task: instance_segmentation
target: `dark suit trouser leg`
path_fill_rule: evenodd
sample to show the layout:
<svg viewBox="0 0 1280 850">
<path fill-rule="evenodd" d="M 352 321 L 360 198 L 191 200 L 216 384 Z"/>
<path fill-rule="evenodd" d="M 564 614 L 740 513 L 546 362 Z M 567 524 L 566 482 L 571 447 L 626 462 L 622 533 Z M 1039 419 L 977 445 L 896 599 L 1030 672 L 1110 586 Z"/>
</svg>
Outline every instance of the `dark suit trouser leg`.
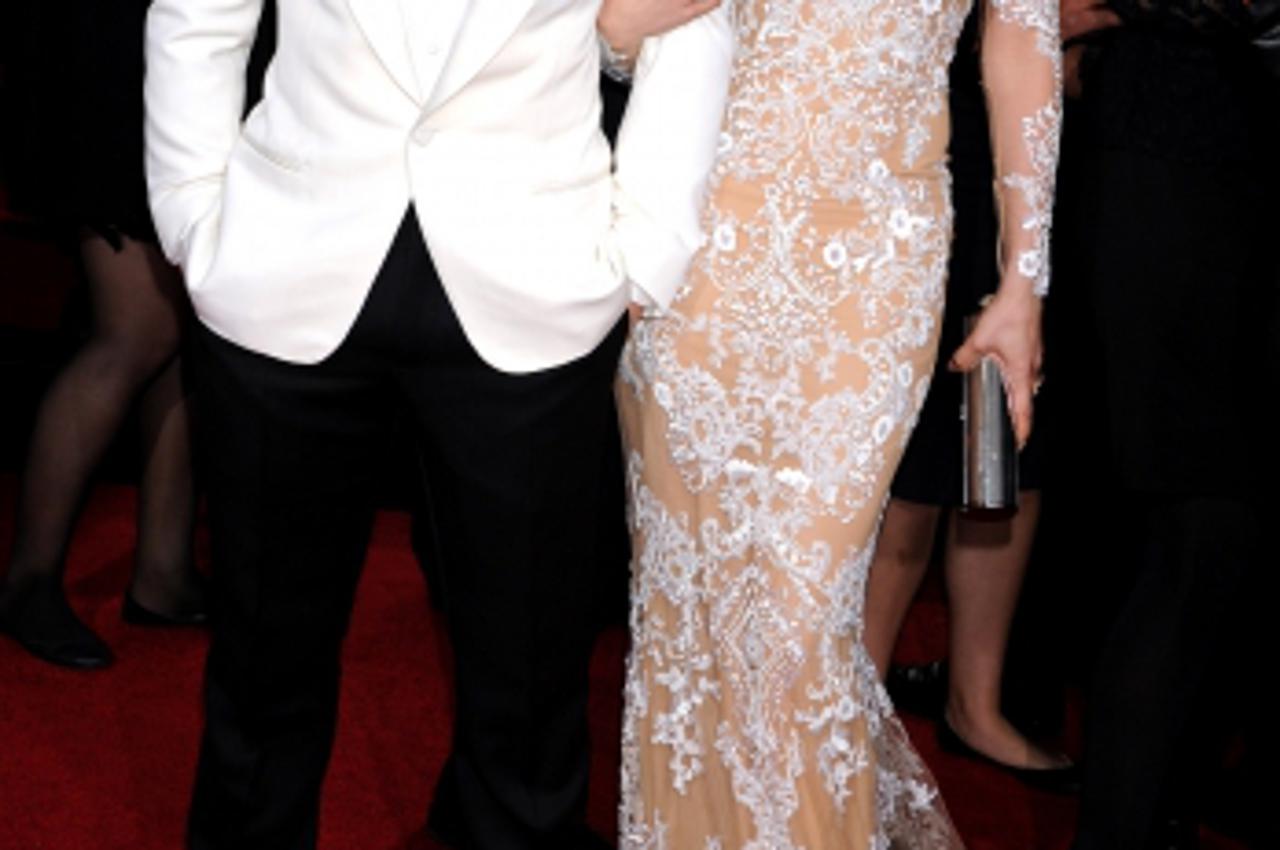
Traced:
<svg viewBox="0 0 1280 850">
<path fill-rule="evenodd" d="M 1222 499 L 1177 499 L 1143 508 L 1141 562 L 1138 579 L 1105 646 L 1091 703 L 1084 763 L 1088 775 L 1082 800 L 1077 850 L 1146 850 L 1167 794 L 1176 791 L 1173 775 L 1192 759 L 1198 737 L 1194 726 L 1205 683 L 1222 647 L 1216 637 L 1224 631 L 1224 618 L 1233 608 L 1242 579 L 1256 557 L 1257 515 L 1247 502 Z"/>
<path fill-rule="evenodd" d="M 531 375 L 503 375 L 476 362 L 471 351 L 437 361 L 426 373 L 408 372 L 402 381 L 434 448 L 429 476 L 443 558 L 445 596 L 457 671 L 454 743 L 431 815 L 432 829 L 451 843 L 464 848 L 573 848 L 581 844 L 588 775 L 587 722 L 587 670 L 598 618 L 593 608 L 599 582 L 601 535 L 608 529 L 616 500 L 600 498 L 600 457 L 613 437 L 612 378 L 622 337 L 617 328 L 595 353 L 565 366 Z"/>
<path fill-rule="evenodd" d="M 370 447 L 380 424 L 374 382 L 356 368 L 330 370 L 284 364 L 236 348 L 206 332 L 201 334 L 198 379 L 214 569 L 214 623 L 205 684 L 206 723 L 189 826 L 189 845 L 194 850 L 303 850 L 314 847 L 320 787 L 334 734 L 339 682 L 339 652 L 372 522 Z"/>
<path fill-rule="evenodd" d="M 1264 396 L 1265 291 L 1276 267 L 1257 222 L 1266 220 L 1258 176 L 1240 164 L 1192 162 L 1112 145 L 1094 149 L 1084 237 L 1078 245 L 1098 327 L 1105 404 L 1115 475 L 1123 484 L 1120 523 L 1136 542 L 1132 555 L 1113 553 L 1113 542 L 1100 534 L 1100 544 L 1120 575 L 1137 573 L 1102 651 L 1089 711 L 1077 850 L 1146 850 L 1159 820 L 1167 818 L 1201 761 L 1205 732 L 1201 708 L 1216 696 L 1209 685 L 1221 661 L 1222 643 L 1245 576 L 1257 561 L 1261 518 L 1255 502 L 1259 469 L 1271 441 L 1262 429 L 1256 400 Z"/>
</svg>

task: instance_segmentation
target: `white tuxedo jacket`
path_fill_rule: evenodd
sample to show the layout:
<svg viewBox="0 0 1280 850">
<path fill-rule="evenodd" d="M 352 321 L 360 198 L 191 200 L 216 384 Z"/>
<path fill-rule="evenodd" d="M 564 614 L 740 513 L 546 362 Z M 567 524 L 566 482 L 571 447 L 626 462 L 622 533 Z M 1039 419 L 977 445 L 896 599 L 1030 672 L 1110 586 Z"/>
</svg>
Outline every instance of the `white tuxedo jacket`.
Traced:
<svg viewBox="0 0 1280 850">
<path fill-rule="evenodd" d="M 299 364 L 321 361 L 341 343 L 360 310 L 405 210 L 413 203 L 442 282 L 469 339 L 486 362 L 507 372 L 545 369 L 587 353 L 603 338 L 632 296 L 662 305 L 671 298 L 700 239 L 698 211 L 723 112 L 732 42 L 726 7 L 645 45 L 611 174 L 610 150 L 599 129 L 598 54 L 594 23 L 600 0 L 279 0 L 278 48 L 266 76 L 264 97 L 242 124 L 245 64 L 261 11 L 261 0 L 154 0 L 147 22 L 147 172 L 155 224 L 167 256 L 183 267 L 198 316 L 215 332 L 250 350 Z"/>
</svg>

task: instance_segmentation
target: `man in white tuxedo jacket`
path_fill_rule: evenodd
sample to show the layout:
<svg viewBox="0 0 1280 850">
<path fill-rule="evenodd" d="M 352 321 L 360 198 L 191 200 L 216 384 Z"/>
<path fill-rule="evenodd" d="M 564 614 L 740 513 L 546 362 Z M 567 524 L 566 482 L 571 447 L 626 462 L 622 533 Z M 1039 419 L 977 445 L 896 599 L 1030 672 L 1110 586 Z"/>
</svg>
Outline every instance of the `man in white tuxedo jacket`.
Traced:
<svg viewBox="0 0 1280 850">
<path fill-rule="evenodd" d="M 244 66 L 261 12 L 261 0 L 154 0 L 147 27 L 147 167 L 154 218 L 164 251 L 183 268 L 201 324 L 195 361 L 206 450 L 216 613 L 206 679 L 206 723 L 189 826 L 189 846 L 198 850 L 301 850 L 315 845 L 319 793 L 336 724 L 340 648 L 374 513 L 372 460 L 391 405 L 408 406 L 423 441 L 441 546 L 457 678 L 454 747 L 430 817 L 438 836 L 455 847 L 512 850 L 590 846 L 582 820 L 586 789 L 586 669 L 592 640 L 591 579 L 601 518 L 598 473 L 611 429 L 611 382 L 629 300 L 660 309 L 672 296 L 699 241 L 697 207 L 717 141 L 732 45 L 724 8 L 645 44 L 614 165 L 599 126 L 597 0 L 279 0 L 278 45 L 260 102 L 242 123 Z"/>
</svg>

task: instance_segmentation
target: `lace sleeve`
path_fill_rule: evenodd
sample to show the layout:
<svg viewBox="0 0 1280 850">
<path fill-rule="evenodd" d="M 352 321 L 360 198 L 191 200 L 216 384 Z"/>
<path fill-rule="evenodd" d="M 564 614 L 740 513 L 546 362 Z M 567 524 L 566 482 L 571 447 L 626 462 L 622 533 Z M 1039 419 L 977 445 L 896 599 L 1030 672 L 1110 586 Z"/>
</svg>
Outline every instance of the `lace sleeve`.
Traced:
<svg viewBox="0 0 1280 850">
<path fill-rule="evenodd" d="M 1062 79 L 1058 0 L 986 0 L 982 52 L 983 77 L 987 95 L 995 163 L 997 207 L 1000 212 L 1000 261 L 1003 281 L 1022 279 L 1029 282 L 1037 296 L 1047 295 L 1049 284 L 1049 242 L 1062 115 Z"/>
</svg>

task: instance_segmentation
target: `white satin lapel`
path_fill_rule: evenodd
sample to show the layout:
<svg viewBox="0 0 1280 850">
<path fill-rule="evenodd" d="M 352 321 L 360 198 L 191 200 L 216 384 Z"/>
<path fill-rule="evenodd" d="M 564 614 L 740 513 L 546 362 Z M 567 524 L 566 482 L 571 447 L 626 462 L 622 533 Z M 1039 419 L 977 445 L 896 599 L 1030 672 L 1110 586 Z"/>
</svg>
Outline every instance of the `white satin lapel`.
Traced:
<svg viewBox="0 0 1280 850">
<path fill-rule="evenodd" d="M 409 54 L 408 20 L 401 7 L 402 2 L 431 2 L 431 0 L 347 0 L 351 12 L 363 34 L 373 50 L 400 88 L 417 103 L 422 103 L 425 99 L 414 70 L 413 58 Z"/>
<path fill-rule="evenodd" d="M 424 86 L 426 108 L 431 109 L 440 105 L 471 79 L 498 51 L 525 17 L 536 0 L 447 0 L 462 7 L 467 19 L 456 26 L 450 35 L 454 38 L 448 59 L 439 75 L 430 86 Z M 406 3 L 436 3 L 445 0 L 401 0 Z"/>
<path fill-rule="evenodd" d="M 407 29 L 406 44 L 423 102 L 428 102 L 448 65 L 460 32 L 472 26 L 470 18 L 473 7 L 484 4 L 476 0 L 397 0 L 402 8 Z"/>
</svg>

